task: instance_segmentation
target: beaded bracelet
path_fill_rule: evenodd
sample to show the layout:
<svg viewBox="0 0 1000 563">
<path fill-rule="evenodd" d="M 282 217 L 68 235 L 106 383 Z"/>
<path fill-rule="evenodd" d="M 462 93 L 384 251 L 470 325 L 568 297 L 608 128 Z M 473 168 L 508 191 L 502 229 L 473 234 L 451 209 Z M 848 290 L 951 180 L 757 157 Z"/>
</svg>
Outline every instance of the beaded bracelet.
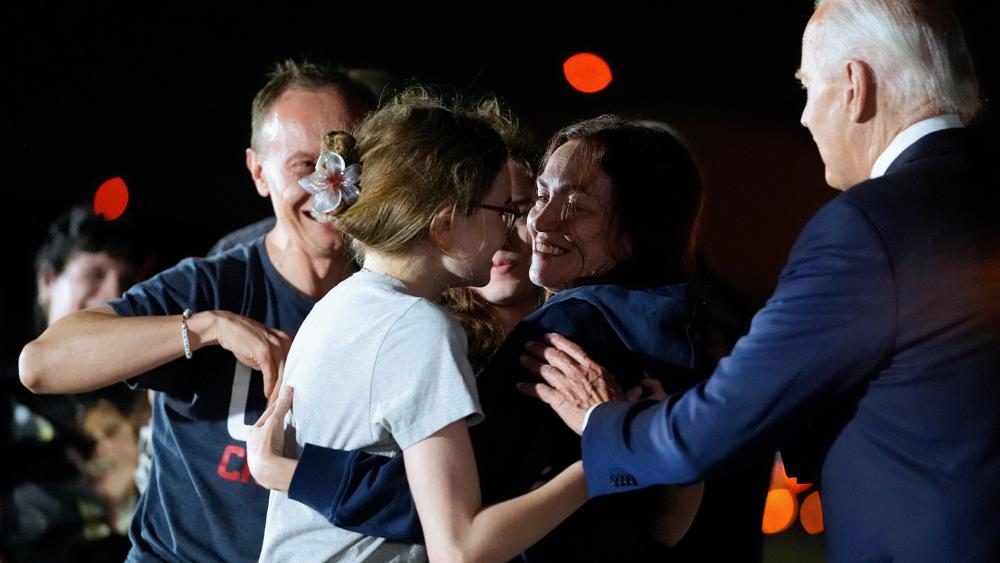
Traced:
<svg viewBox="0 0 1000 563">
<path fill-rule="evenodd" d="M 190 309 L 186 309 L 182 312 L 181 327 L 181 335 L 185 358 L 190 360 L 193 356 L 189 339 L 188 327 L 186 321 L 191 317 L 192 313 Z"/>
</svg>

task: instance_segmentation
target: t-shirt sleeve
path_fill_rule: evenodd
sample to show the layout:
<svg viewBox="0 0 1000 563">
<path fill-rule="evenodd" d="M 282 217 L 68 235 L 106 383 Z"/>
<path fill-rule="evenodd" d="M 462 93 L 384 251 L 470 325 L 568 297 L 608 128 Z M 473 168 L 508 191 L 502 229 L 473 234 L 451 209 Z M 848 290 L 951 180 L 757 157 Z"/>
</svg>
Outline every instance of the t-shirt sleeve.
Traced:
<svg viewBox="0 0 1000 563">
<path fill-rule="evenodd" d="M 169 269 L 144 282 L 135 285 L 119 298 L 108 303 L 119 316 L 150 316 L 179 314 L 188 308 L 195 312 L 206 309 L 211 300 L 212 288 L 199 278 L 205 277 L 200 270 L 196 259 L 188 258 Z"/>
<path fill-rule="evenodd" d="M 403 456 L 390 457 L 357 451 L 342 451 L 306 443 L 303 450 L 288 490 L 288 497 L 314 509 L 334 526 L 367 535 L 382 537 L 394 542 L 423 543 L 423 533 L 406 477 Z"/>
<path fill-rule="evenodd" d="M 464 419 L 473 424 L 483 420 L 473 373 L 468 361 L 466 337 L 459 324 L 437 307 L 425 301 L 417 301 L 399 318 L 387 333 L 376 359 L 372 381 L 371 423 L 375 432 L 380 430 L 390 433 L 400 448 L 404 449 L 428 437 L 449 424 Z"/>
<path fill-rule="evenodd" d="M 131 288 L 120 298 L 107 303 L 119 316 L 128 317 L 178 315 L 186 309 L 196 312 L 217 309 L 212 298 L 219 292 L 196 259 L 188 258 L 169 269 Z M 126 381 L 132 388 L 139 387 L 169 392 L 177 391 L 184 385 L 178 378 L 191 373 L 190 369 L 182 369 L 181 361 L 177 360 L 163 365 L 146 373 Z M 180 347 L 180 325 L 178 324 L 177 340 Z"/>
</svg>

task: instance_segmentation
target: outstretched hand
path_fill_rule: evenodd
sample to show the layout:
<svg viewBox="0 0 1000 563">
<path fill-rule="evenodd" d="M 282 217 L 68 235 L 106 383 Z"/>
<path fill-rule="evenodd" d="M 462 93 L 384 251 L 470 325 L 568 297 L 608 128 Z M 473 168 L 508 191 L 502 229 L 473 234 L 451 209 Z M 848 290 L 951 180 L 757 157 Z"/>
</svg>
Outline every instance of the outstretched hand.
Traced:
<svg viewBox="0 0 1000 563">
<path fill-rule="evenodd" d="M 561 335 L 551 333 L 544 336 L 545 343 L 530 342 L 526 344 L 527 355 L 521 356 L 521 364 L 529 371 L 541 377 L 546 383 L 522 384 L 518 387 L 522 392 L 540 399 L 549 405 L 575 433 L 582 434 L 585 415 L 592 406 L 608 401 L 624 399 L 625 395 L 605 368 L 592 360 L 578 345 Z"/>
</svg>

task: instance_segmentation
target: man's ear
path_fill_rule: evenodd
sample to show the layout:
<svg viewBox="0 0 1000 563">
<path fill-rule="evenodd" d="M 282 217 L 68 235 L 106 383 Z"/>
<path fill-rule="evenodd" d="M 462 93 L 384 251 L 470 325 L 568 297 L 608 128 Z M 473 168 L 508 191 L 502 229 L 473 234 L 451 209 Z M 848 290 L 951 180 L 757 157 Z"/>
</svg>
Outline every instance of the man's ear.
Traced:
<svg viewBox="0 0 1000 563">
<path fill-rule="evenodd" d="M 269 189 L 262 173 L 262 159 L 258 153 L 252 148 L 246 148 L 246 166 L 256 187 L 257 193 L 262 197 L 269 197 Z"/>
<path fill-rule="evenodd" d="M 432 220 L 430 227 L 430 237 L 432 244 L 443 250 L 453 248 L 455 229 L 455 217 L 456 211 L 454 207 L 445 207 L 437 212 Z"/>
<path fill-rule="evenodd" d="M 844 70 L 848 84 L 845 102 L 851 121 L 855 123 L 865 123 L 874 117 L 877 110 L 876 99 L 877 86 L 874 74 L 870 66 L 863 61 L 855 59 L 851 59 L 845 63 Z"/>
</svg>

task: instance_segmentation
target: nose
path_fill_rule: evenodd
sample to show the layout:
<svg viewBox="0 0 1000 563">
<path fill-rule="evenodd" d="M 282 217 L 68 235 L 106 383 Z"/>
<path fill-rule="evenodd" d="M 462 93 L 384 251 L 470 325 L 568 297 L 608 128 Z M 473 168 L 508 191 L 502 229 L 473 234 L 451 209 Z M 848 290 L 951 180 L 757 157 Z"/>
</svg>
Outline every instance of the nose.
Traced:
<svg viewBox="0 0 1000 563">
<path fill-rule="evenodd" d="M 551 198 L 540 208 L 536 205 L 529 214 L 529 219 L 535 232 L 550 232 L 557 228 L 560 221 L 560 207 L 554 203 Z"/>
</svg>

